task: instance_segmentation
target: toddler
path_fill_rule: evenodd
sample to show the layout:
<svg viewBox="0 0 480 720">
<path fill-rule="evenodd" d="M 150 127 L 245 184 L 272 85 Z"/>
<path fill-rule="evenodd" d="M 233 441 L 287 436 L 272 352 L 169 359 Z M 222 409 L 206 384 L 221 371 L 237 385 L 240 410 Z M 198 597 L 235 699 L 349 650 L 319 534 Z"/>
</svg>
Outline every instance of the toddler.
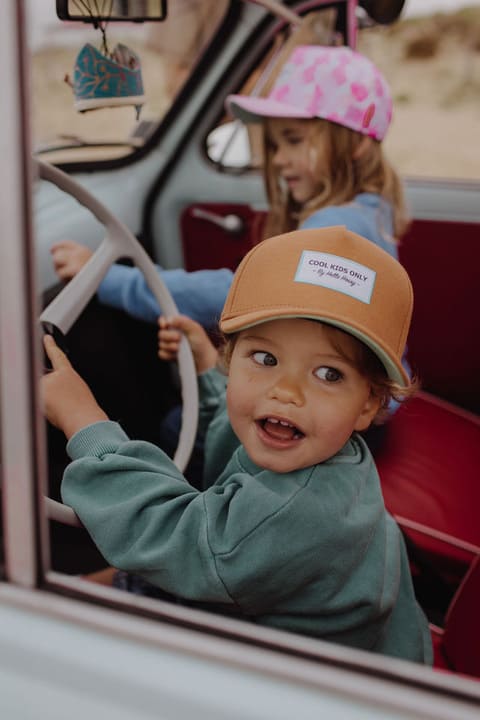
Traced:
<svg viewBox="0 0 480 720">
<path fill-rule="evenodd" d="M 163 591 L 190 603 L 264 625 L 424 663 L 433 661 L 428 624 L 414 596 L 406 551 L 399 528 L 384 507 L 378 475 L 371 454 L 360 435 L 386 407 L 393 396 L 399 401 L 413 391 L 401 361 L 412 310 L 412 287 L 402 266 L 378 246 L 341 226 L 297 231 L 267 239 L 251 250 L 239 265 L 219 323 L 226 339 L 227 378 L 216 368 L 217 354 L 200 325 L 185 317 L 162 322 L 159 351 L 166 358 L 175 356 L 179 327 L 187 333 L 196 360 L 201 400 L 201 422 L 206 431 L 204 489 L 193 488 L 161 449 L 143 441 L 131 441 L 117 423 L 110 421 L 50 336 L 44 342 L 54 370 L 42 379 L 46 417 L 66 434 L 71 463 L 66 469 L 62 485 L 63 500 L 73 507 L 107 561 L 117 568 L 137 573 Z"/>
</svg>

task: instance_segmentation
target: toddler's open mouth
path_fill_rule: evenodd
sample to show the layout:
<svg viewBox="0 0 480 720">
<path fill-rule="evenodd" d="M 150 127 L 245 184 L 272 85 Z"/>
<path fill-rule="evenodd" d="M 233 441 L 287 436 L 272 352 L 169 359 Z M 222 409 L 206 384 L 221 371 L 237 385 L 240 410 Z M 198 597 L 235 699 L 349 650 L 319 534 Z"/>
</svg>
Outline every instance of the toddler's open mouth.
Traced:
<svg viewBox="0 0 480 720">
<path fill-rule="evenodd" d="M 283 441 L 298 440 L 304 437 L 304 433 L 299 430 L 296 426 L 286 420 L 284 420 L 272 417 L 266 417 L 257 421 L 265 433 L 273 439 Z"/>
</svg>

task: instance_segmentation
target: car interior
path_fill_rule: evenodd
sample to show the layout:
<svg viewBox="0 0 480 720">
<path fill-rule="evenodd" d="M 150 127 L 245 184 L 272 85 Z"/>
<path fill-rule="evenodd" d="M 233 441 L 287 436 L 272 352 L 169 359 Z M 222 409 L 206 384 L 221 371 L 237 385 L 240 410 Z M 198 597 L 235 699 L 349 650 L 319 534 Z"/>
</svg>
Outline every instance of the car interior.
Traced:
<svg viewBox="0 0 480 720">
<path fill-rule="evenodd" d="M 458 236 L 457 250 L 463 258 L 476 255 L 477 224 L 462 223 L 460 232 L 447 224 L 415 219 L 402 243 L 399 257 L 409 273 L 415 290 L 415 309 L 408 343 L 410 364 L 421 381 L 421 391 L 386 424 L 376 457 L 386 504 L 405 534 L 418 596 L 435 628 L 452 618 L 459 603 L 458 595 L 469 595 L 475 579 L 463 582 L 470 567 L 480 553 L 480 533 L 474 511 L 479 498 L 473 452 L 480 435 L 478 415 L 480 391 L 476 360 L 472 355 L 468 316 L 463 310 L 470 301 L 475 278 L 474 262 L 457 274 L 451 270 L 451 253 L 446 238 L 450 232 Z M 122 312 L 100 305 L 93 295 L 63 338 L 72 361 L 94 390 L 108 415 L 119 418 L 129 435 L 156 442 L 160 420 L 170 408 L 182 401 L 181 385 L 170 367 L 155 358 L 156 327 L 132 319 Z M 260 239 L 266 212 L 242 203 L 200 202 L 184 206 L 179 219 L 185 269 L 227 267 L 234 270 L 242 256 Z M 348 39 L 348 20 L 343 7 L 307 14 L 295 32 L 285 37 L 277 33 L 261 65 L 243 83 L 243 92 L 267 93 L 286 54 L 298 43 L 315 41 L 321 43 L 341 33 Z M 110 579 L 105 563 L 82 528 L 73 528 L 53 520 L 49 521 L 53 571 Z M 66 462 L 63 435 L 48 427 L 49 497 L 60 501 L 60 482 Z M 389 23 L 399 10 L 389 3 L 360 3 L 373 21 Z M 52 297 L 56 297 L 64 311 L 69 302 L 65 293 L 72 290 L 73 281 L 57 296 L 60 287 L 51 288 L 44 294 L 42 320 L 51 320 Z M 250 168 L 261 163 L 261 149 L 254 128 L 249 128 Z M 440 337 L 446 324 L 449 328 L 447 352 L 440 353 L 430 338 Z M 447 644 L 459 625 L 453 623 L 443 636 Z M 442 650 L 443 667 L 448 667 L 450 652 Z M 133 262 L 127 251 L 119 254 L 123 262 Z M 438 311 L 431 315 L 432 297 Z M 86 353 L 85 336 L 89 339 Z"/>
</svg>

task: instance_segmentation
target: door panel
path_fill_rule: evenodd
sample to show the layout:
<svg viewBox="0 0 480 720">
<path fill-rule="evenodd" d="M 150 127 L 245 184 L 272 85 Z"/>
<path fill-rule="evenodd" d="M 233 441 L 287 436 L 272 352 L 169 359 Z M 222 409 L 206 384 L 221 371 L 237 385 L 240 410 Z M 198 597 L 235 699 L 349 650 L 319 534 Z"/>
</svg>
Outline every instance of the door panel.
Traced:
<svg viewBox="0 0 480 720">
<path fill-rule="evenodd" d="M 256 211 L 248 205 L 208 203 L 191 205 L 184 210 L 181 217 L 182 240 L 184 255 L 185 268 L 190 271 L 206 268 L 229 268 L 234 270 L 248 250 L 261 239 L 265 213 Z"/>
</svg>

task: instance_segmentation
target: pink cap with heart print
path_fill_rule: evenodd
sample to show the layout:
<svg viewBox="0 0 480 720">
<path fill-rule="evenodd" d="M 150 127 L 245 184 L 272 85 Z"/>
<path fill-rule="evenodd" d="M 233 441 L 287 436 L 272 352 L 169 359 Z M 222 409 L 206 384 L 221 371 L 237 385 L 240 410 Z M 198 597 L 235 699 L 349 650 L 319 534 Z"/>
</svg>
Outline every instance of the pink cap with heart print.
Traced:
<svg viewBox="0 0 480 720">
<path fill-rule="evenodd" d="M 233 114 L 244 122 L 258 122 L 267 117 L 311 118 L 318 117 L 345 126 L 381 141 L 385 136 L 392 117 L 392 100 L 388 84 L 376 66 L 366 57 L 346 46 L 338 47 L 312 46 L 297 46 L 283 67 L 268 97 L 237 95 L 227 96 L 226 106 Z"/>
</svg>

